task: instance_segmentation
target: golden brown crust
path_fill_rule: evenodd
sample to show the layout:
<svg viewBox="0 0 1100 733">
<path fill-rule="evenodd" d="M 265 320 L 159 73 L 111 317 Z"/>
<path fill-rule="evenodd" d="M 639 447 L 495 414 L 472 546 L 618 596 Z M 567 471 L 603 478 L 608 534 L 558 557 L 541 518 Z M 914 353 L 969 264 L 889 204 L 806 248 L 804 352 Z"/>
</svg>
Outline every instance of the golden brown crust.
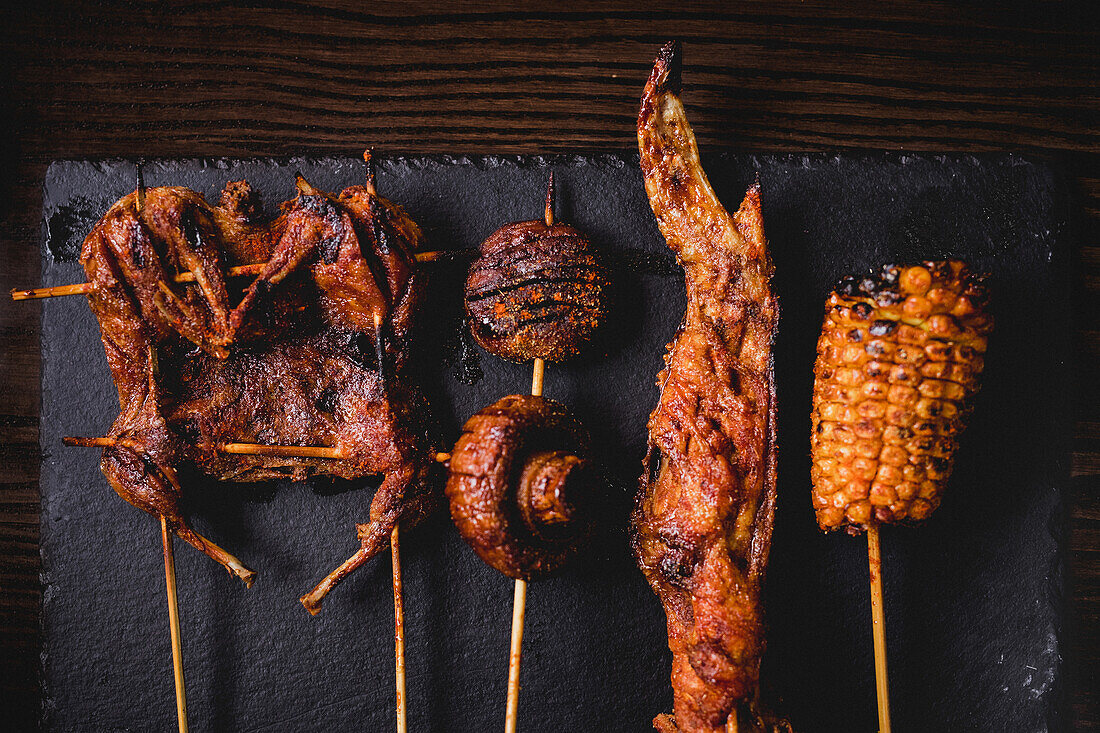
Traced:
<svg viewBox="0 0 1100 733">
<path fill-rule="evenodd" d="M 983 277 L 972 272 L 964 262 L 951 260 L 902 267 L 887 265 L 877 277 L 846 277 L 829 297 L 817 353 L 811 439 L 812 456 L 813 503 L 820 527 L 826 531 L 846 527 L 852 532 L 864 531 L 869 523 L 925 520 L 940 503 L 943 488 L 950 474 L 954 452 L 978 385 L 992 319 L 986 311 L 988 298 Z"/>
<path fill-rule="evenodd" d="M 187 462 L 222 480 L 249 481 L 329 475 L 347 479 L 387 474 L 371 508 L 370 551 L 382 550 L 394 524 L 421 516 L 440 498 L 427 479 L 433 449 L 425 427 L 426 401 L 406 376 L 409 330 L 421 283 L 414 256 L 423 238 L 402 210 L 377 196 L 370 185 L 350 187 L 336 197 L 298 180 L 299 195 L 271 222 L 255 222 L 256 198 L 245 182 L 229 183 L 216 207 L 191 190 L 175 187 L 152 188 L 127 196 L 111 207 L 85 240 L 80 258 L 92 285 L 88 300 L 99 323 L 109 367 L 119 393 L 121 412 L 108 434 L 116 443 L 105 449 L 101 466 L 113 488 L 134 505 L 164 518 L 183 537 L 222 563 L 215 549 L 189 533 L 180 511 L 175 466 Z M 335 446 L 343 454 L 340 460 L 230 455 L 217 449 L 224 442 Z M 243 257 L 265 261 L 262 272 L 250 280 L 227 280 L 226 271 Z M 193 283 L 176 280 L 185 271 L 194 274 Z"/>
<path fill-rule="evenodd" d="M 757 693 L 760 658 L 764 647 L 761 590 L 770 542 L 775 500 L 775 402 L 771 350 L 779 309 L 770 284 L 772 268 L 763 233 L 759 185 L 750 188 L 737 214 L 731 217 L 715 196 L 700 165 L 695 141 L 678 96 L 679 72 L 678 47 L 672 44 L 662 49 L 643 96 L 637 127 L 644 183 L 661 231 L 685 270 L 688 303 L 684 319 L 658 379 L 662 394 L 649 422 L 650 445 L 633 525 L 636 560 L 665 607 L 673 666 L 674 718 L 657 718 L 656 726 L 685 733 L 723 732 L 728 718 L 751 705 Z"/>
</svg>

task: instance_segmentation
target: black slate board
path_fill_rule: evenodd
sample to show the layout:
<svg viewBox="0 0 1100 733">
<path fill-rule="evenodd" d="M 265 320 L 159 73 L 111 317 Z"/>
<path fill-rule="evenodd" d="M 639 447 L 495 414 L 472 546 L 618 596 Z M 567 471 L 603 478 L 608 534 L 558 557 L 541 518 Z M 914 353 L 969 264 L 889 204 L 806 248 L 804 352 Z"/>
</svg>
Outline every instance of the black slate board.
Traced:
<svg viewBox="0 0 1100 733">
<path fill-rule="evenodd" d="M 1067 472 L 1067 196 L 1053 169 L 1016 156 L 709 157 L 703 161 L 721 198 L 732 209 L 758 172 L 783 311 L 777 348 L 780 456 L 779 506 L 767 590 L 769 645 L 764 667 L 766 696 L 804 733 L 876 729 L 865 544 L 862 538 L 819 534 L 810 509 L 807 454 L 812 360 L 825 293 L 839 276 L 891 261 L 958 255 L 992 272 L 998 328 L 992 340 L 983 390 L 944 504 L 924 528 L 887 528 L 883 534 L 892 698 L 896 731 L 1060 731 L 1063 558 L 1062 496 Z M 588 561 L 529 590 L 520 712 L 523 730 L 642 731 L 671 704 L 662 611 L 628 556 L 623 524 L 643 449 L 646 418 L 656 399 L 655 374 L 684 307 L 682 278 L 662 271 L 666 251 L 645 198 L 635 156 L 529 158 L 397 158 L 378 161 L 379 189 L 407 207 L 441 249 L 470 248 L 504 222 L 539 216 L 548 165 L 559 177 L 559 216 L 586 230 L 614 265 L 617 293 L 612 323 L 580 363 L 547 369 L 546 394 L 572 405 L 590 427 L 621 497 Z M 334 592 L 317 619 L 304 612 L 296 598 L 355 548 L 353 523 L 366 517 L 371 488 L 337 491 L 322 485 L 230 486 L 195 478 L 187 503 L 197 526 L 261 573 L 250 592 L 209 560 L 176 543 L 191 729 L 199 731 L 393 730 L 392 612 L 388 557 L 381 557 Z M 83 298 L 57 298 L 43 305 L 42 522 L 45 728 L 62 731 L 168 731 L 174 724 L 171 664 L 157 523 L 114 496 L 98 470 L 98 452 L 62 448 L 61 435 L 102 435 L 118 411 L 95 323 Z M 443 515 L 403 538 L 411 731 L 495 731 L 503 722 L 512 584 L 479 562 Z M 419 361 L 446 445 L 468 415 L 506 393 L 527 390 L 530 370 L 480 354 L 484 379 L 471 387 L 453 377 L 454 314 L 460 309 L 461 262 L 437 265 L 424 315 Z M 136 184 L 133 162 L 55 162 L 44 186 L 44 285 L 82 281 L 72 257 L 94 219 Z M 247 177 L 271 208 L 292 195 L 296 170 L 316 185 L 335 190 L 362 181 L 362 163 L 353 159 L 154 161 L 143 166 L 146 185 L 186 184 L 214 200 L 225 181 Z"/>
</svg>

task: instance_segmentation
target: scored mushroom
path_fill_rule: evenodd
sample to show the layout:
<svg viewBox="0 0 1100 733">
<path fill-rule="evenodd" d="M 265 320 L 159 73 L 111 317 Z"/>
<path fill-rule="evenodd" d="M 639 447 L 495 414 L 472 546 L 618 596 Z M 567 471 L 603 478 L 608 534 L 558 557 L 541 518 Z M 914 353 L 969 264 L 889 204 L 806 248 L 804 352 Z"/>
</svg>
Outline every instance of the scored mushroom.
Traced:
<svg viewBox="0 0 1100 733">
<path fill-rule="evenodd" d="M 497 230 L 481 244 L 478 257 L 471 265 L 465 288 L 466 313 L 474 339 L 490 353 L 515 362 L 523 362 L 538 358 L 558 363 L 575 356 L 604 318 L 607 283 L 607 277 L 587 237 L 572 226 L 553 222 L 553 180 L 551 176 L 544 219 L 511 223 Z"/>
<path fill-rule="evenodd" d="M 589 460 L 589 435 L 564 405 L 544 397 L 529 395 L 510 395 L 482 409 L 467 421 L 451 455 L 446 490 L 453 519 L 460 533 L 485 563 L 514 579 L 533 580 L 551 573 L 563 566 L 577 551 L 594 529 L 593 503 L 598 494 L 599 478 Z"/>
</svg>

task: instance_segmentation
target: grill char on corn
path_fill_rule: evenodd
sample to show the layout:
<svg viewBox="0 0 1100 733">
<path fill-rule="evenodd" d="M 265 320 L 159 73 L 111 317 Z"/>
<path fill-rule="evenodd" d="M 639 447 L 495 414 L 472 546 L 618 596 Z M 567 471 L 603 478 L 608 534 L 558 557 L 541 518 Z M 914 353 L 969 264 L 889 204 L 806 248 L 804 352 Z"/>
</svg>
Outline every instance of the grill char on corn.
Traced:
<svg viewBox="0 0 1100 733">
<path fill-rule="evenodd" d="M 827 531 L 845 527 L 853 534 L 866 529 L 868 523 L 926 519 L 938 505 L 951 470 L 953 456 L 978 386 L 992 320 L 986 309 L 988 298 L 984 275 L 976 274 L 962 261 L 950 260 L 903 267 L 888 265 L 874 278 L 845 277 L 829 297 L 817 351 L 812 418 L 812 498 L 819 527 Z"/>
</svg>

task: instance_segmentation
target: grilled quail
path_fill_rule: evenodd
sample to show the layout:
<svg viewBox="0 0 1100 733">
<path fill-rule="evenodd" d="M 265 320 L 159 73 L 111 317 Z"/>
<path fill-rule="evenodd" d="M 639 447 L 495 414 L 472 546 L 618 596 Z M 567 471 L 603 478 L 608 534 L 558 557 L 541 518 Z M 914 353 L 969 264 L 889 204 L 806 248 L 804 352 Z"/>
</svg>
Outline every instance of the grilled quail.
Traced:
<svg viewBox="0 0 1100 733">
<path fill-rule="evenodd" d="M 369 524 L 363 527 L 358 563 L 384 548 L 395 522 L 414 523 L 438 503 L 439 494 L 427 479 L 434 448 L 426 429 L 426 402 L 407 374 L 408 340 L 422 281 L 413 255 L 423 242 L 419 229 L 399 207 L 376 195 L 372 181 L 332 196 L 298 179 L 298 194 L 273 221 L 256 221 L 256 197 L 244 181 L 228 184 L 217 207 L 185 188 L 166 187 L 137 191 L 114 204 L 86 238 L 80 258 L 92 287 L 88 300 L 99 323 L 108 363 L 119 395 L 121 412 L 108 433 L 114 444 L 104 449 L 101 467 L 113 487 L 127 501 L 155 515 L 164 516 L 175 533 L 250 583 L 253 575 L 236 558 L 192 531 L 180 511 L 177 466 L 188 464 L 222 480 L 249 481 L 331 475 L 349 479 L 381 474 L 386 476 L 372 503 Z M 229 455 L 217 449 L 224 442 L 334 446 L 341 459 Z M 242 289 L 224 275 L 230 266 L 265 260 L 263 272 Z M 352 568 L 346 565 L 307 598 L 307 607 L 316 612 L 325 591 Z M 177 282 L 177 274 L 194 272 L 194 283 Z"/>
</svg>

